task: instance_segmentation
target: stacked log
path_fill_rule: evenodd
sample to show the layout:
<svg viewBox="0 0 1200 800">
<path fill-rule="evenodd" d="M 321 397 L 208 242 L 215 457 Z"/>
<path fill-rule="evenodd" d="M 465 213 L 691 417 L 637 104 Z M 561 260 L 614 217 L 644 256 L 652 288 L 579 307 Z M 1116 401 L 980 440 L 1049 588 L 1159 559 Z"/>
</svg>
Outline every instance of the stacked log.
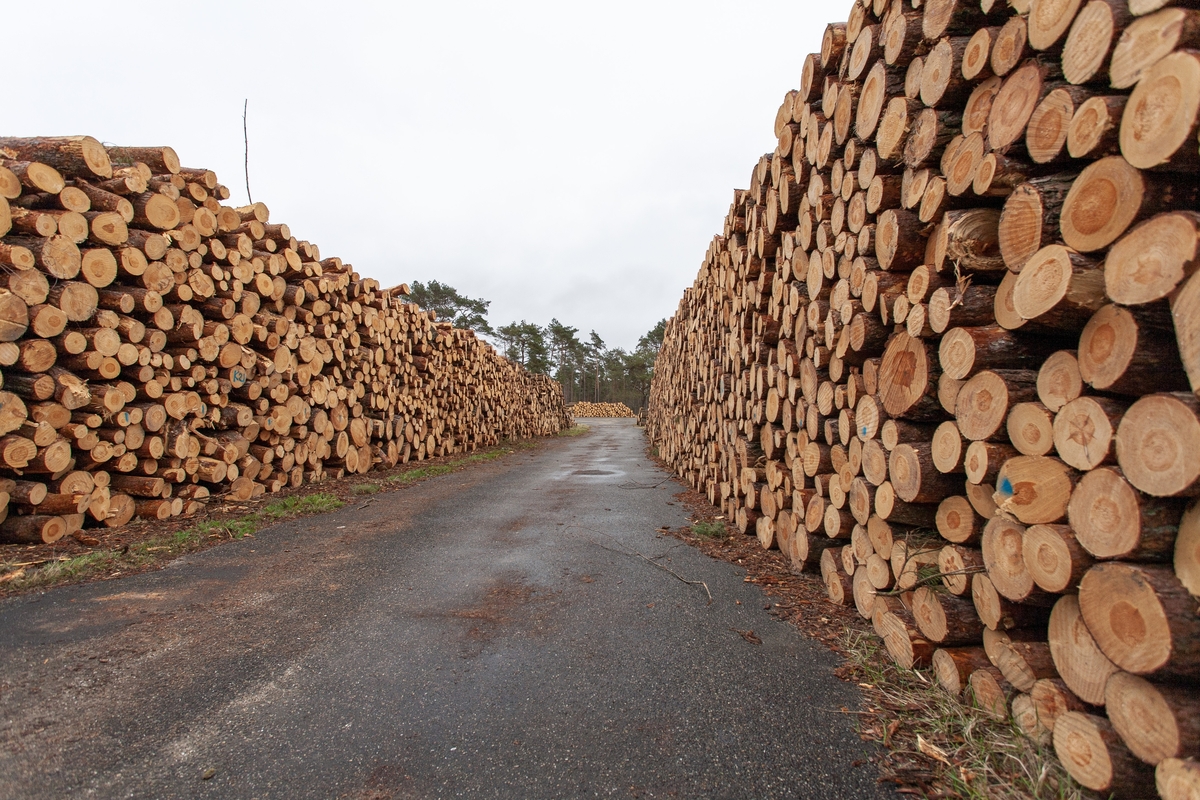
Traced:
<svg viewBox="0 0 1200 800">
<path fill-rule="evenodd" d="M 607 402 L 597 403 L 586 401 L 578 401 L 567 408 L 573 417 L 608 418 L 623 418 L 635 416 L 633 410 L 623 403 L 611 403 Z"/>
<path fill-rule="evenodd" d="M 933 666 L 943 686 L 1053 744 L 1067 771 L 1094 791 L 1141 797 L 1157 779 L 1164 797 L 1195 796 L 1196 694 L 1200 668 L 1200 404 L 1200 279 L 1197 275 L 1200 85 L 1197 16 L 1190 3 L 1038 0 L 857 0 L 846 22 L 831 25 L 775 116 L 776 149 L 757 162 L 667 327 L 651 393 L 647 429 L 664 461 L 766 548 L 778 548 L 796 571 L 819 570 L 832 602 L 855 605 L 904 667 Z"/>
<path fill-rule="evenodd" d="M 552 434 L 570 423 L 558 384 L 514 365 L 469 331 L 459 330 L 405 301 L 406 285 L 388 289 L 270 220 L 266 205 L 226 206 L 230 193 L 210 170 L 184 168 L 170 147 L 105 147 L 89 136 L 0 140 L 0 530 L 0 542 L 50 542 L 89 526 L 120 526 L 136 516 L 160 519 L 196 511 L 215 494 L 242 500 L 289 486 L 487 446 L 506 438 Z"/>
</svg>

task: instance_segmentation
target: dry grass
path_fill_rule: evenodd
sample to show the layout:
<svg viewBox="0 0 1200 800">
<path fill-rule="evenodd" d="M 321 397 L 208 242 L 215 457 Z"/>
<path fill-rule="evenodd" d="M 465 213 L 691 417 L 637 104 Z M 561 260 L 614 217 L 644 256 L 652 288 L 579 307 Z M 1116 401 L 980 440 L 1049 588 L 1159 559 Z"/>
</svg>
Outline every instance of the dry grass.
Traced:
<svg viewBox="0 0 1200 800">
<path fill-rule="evenodd" d="M 847 660 L 841 676 L 857 683 L 866 695 L 865 711 L 858 714 L 860 735 L 864 738 L 881 741 L 889 750 L 882 760 L 883 778 L 932 798 L 964 798 L 996 800 L 1083 800 L 1097 797 L 1070 778 L 1054 756 L 1053 750 L 1026 737 L 1013 723 L 994 720 L 972 706 L 970 695 L 960 700 L 938 686 L 931 670 L 905 670 L 892 663 L 879 639 L 870 632 L 848 630 L 839 645 Z"/>
</svg>

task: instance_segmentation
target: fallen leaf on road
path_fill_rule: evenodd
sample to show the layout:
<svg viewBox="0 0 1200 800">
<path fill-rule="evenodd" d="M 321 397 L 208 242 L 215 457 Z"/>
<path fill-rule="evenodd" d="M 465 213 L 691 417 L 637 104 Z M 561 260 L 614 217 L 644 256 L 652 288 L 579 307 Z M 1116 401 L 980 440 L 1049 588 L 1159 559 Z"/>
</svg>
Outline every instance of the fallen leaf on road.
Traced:
<svg viewBox="0 0 1200 800">
<path fill-rule="evenodd" d="M 748 642 L 758 645 L 762 645 L 762 640 L 757 636 L 753 630 L 742 630 L 734 628 L 730 628 L 736 632 L 744 639 Z"/>
</svg>

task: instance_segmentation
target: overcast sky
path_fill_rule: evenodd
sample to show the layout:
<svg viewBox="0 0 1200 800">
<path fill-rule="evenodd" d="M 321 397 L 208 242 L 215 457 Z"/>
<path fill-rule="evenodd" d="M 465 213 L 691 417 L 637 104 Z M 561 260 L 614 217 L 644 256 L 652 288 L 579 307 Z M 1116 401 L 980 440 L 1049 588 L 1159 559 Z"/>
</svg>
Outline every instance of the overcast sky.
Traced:
<svg viewBox="0 0 1200 800">
<path fill-rule="evenodd" d="M 22 100 L 9 105 L 5 135 L 87 134 L 120 145 L 171 145 L 186 166 L 211 168 L 244 204 L 242 103 L 249 99 L 250 190 L 278 222 L 383 283 L 440 280 L 473 297 L 490 300 L 493 325 L 523 319 L 545 325 L 553 316 L 586 334 L 594 328 L 609 346 L 634 347 L 639 336 L 674 311 L 685 287 L 693 281 L 709 240 L 720 228 L 735 187 L 745 187 L 758 156 L 773 149 L 772 120 L 785 91 L 798 85 L 804 55 L 818 50 L 825 23 L 844 18 L 851 2 L 561 2 L 254 2 L 152 3 L 58 0 L 51 11 L 39 2 L 6 7 L 8 63 L 19 67 Z"/>
</svg>

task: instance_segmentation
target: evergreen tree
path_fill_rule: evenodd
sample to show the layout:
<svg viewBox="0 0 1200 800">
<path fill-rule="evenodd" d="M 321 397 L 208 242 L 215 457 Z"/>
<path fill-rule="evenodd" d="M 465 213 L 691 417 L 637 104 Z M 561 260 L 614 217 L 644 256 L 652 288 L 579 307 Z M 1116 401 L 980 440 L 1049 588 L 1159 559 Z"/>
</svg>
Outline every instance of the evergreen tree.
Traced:
<svg viewBox="0 0 1200 800">
<path fill-rule="evenodd" d="M 466 297 L 450 286 L 434 280 L 426 284 L 414 280 L 410 288 L 411 293 L 404 301 L 416 304 L 424 309 L 436 312 L 438 320 L 450 321 L 457 328 L 470 329 L 485 335 L 495 334 L 486 318 L 491 301 Z"/>
</svg>

